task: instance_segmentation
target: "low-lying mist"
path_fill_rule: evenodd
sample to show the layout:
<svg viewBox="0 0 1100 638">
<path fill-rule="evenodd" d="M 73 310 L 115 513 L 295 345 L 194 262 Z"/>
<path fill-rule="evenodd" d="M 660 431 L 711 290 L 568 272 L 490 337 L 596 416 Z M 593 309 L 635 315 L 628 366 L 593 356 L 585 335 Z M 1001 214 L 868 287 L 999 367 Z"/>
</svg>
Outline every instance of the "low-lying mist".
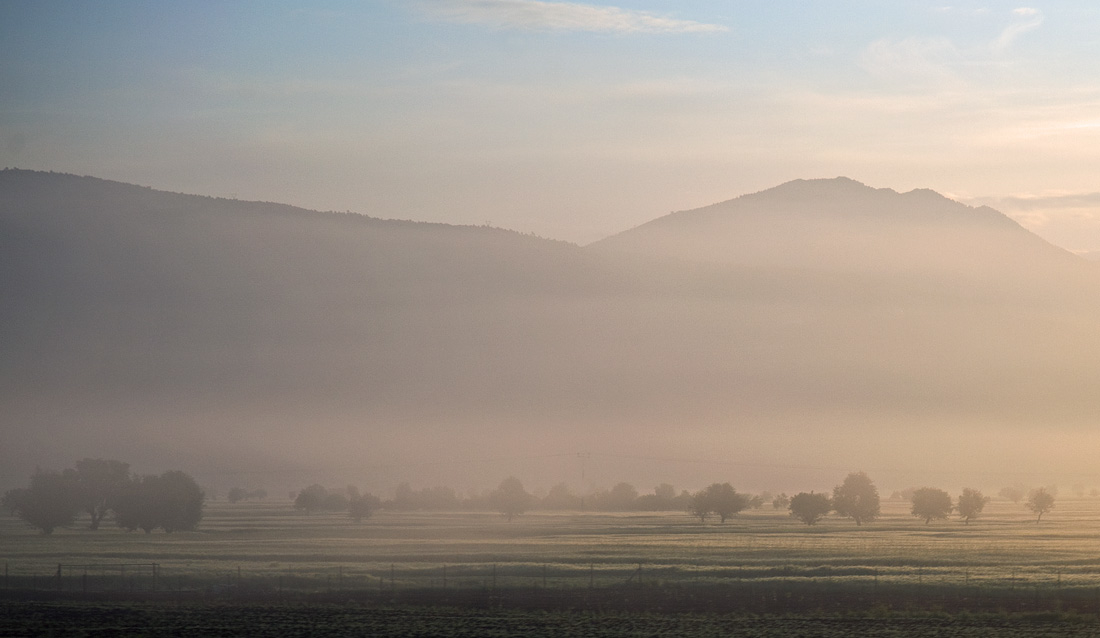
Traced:
<svg viewBox="0 0 1100 638">
<path fill-rule="evenodd" d="M 928 192 L 900 194 L 841 180 L 802 181 L 698 211 L 682 212 L 585 248 L 494 229 L 397 222 L 271 205 L 170 194 L 86 178 L 4 170 L 0 184 L 0 250 L 7 266 L 2 273 L 3 483 L 18 484 L 37 466 L 60 468 L 82 457 L 124 458 L 136 469 L 184 468 L 206 485 L 228 487 L 252 480 L 278 494 L 317 482 L 385 492 L 402 483 L 484 491 L 512 474 L 534 490 L 564 482 L 582 491 L 627 481 L 644 490 L 663 482 L 688 490 L 723 481 L 752 492 L 829 489 L 848 471 L 865 470 L 887 491 L 919 485 L 994 489 L 1006 484 L 1100 484 L 1091 459 L 1100 404 L 1094 363 L 1100 354 L 1095 266 L 1045 243 L 990 209 L 971 209 Z"/>
</svg>

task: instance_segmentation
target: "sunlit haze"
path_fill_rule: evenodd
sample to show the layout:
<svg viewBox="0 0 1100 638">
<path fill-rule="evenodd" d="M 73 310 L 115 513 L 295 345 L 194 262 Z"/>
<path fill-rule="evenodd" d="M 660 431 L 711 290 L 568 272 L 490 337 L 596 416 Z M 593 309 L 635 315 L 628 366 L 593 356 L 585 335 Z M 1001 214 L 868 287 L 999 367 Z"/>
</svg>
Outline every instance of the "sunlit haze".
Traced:
<svg viewBox="0 0 1100 638">
<path fill-rule="evenodd" d="M 481 491 L 514 474 L 535 490 L 566 482 L 579 492 L 629 480 L 644 491 L 664 481 L 688 490 L 727 480 L 744 490 L 828 490 L 850 470 L 872 473 L 884 491 L 932 482 L 947 488 L 1054 484 L 1100 486 L 1094 455 L 1100 440 L 1100 303 L 1097 264 L 1085 258 L 1100 248 L 1100 3 L 1063 0 L 1020 2 L 826 1 L 771 2 L 466 0 L 289 2 L 46 2 L 0 2 L 0 170 L 0 200 L 0 401 L 0 487 L 21 482 L 35 467 L 62 468 L 82 457 L 123 458 L 140 471 L 182 466 L 214 489 L 251 481 L 283 492 L 317 482 L 389 493 L 401 482 Z"/>
</svg>

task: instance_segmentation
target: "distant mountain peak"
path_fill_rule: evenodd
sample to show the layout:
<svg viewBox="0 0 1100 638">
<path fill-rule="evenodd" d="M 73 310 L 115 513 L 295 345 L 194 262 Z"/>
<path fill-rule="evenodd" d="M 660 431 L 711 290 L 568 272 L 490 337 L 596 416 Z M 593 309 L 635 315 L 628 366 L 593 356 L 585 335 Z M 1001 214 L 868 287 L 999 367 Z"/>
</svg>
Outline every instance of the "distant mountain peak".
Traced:
<svg viewBox="0 0 1100 638">
<path fill-rule="evenodd" d="M 832 178 L 792 180 L 781 185 L 700 208 L 673 213 L 613 236 L 595 244 L 616 251 L 750 267 L 853 272 L 900 273 L 936 272 L 941 274 L 979 272 L 983 278 L 996 269 L 1013 269 L 1021 262 L 1044 263 L 1063 262 L 1072 255 L 1040 239 L 1003 214 L 987 207 L 973 208 L 924 187 L 901 193 L 892 189 L 871 187 L 846 176 Z"/>
</svg>

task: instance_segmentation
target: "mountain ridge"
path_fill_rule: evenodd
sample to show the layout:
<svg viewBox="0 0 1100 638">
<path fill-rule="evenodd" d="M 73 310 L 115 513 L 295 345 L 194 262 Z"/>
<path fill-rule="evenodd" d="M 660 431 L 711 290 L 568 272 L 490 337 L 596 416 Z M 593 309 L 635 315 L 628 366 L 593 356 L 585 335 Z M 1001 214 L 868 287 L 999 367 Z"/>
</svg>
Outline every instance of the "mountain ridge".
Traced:
<svg viewBox="0 0 1100 638">
<path fill-rule="evenodd" d="M 873 188 L 846 177 L 828 179 L 794 180 L 775 187 L 699 208 L 671 213 L 588 245 L 597 249 L 745 266 L 850 271 L 877 270 L 888 275 L 917 272 L 947 276 L 954 274 L 989 279 L 1001 268 L 1006 275 L 1033 276 L 1015 265 L 1023 260 L 1038 265 L 1042 276 L 1056 277 L 1080 267 L 1079 257 L 1038 237 L 1007 216 L 987 206 L 971 207 L 924 188 L 901 193 L 887 188 Z"/>
<path fill-rule="evenodd" d="M 1093 369 L 1100 352 L 1098 285 L 1083 260 L 1067 261 L 1026 239 L 999 249 L 1021 263 L 987 262 L 937 246 L 940 270 L 916 267 L 894 254 L 860 254 L 843 268 L 823 268 L 818 256 L 770 250 L 728 259 L 728 241 L 747 238 L 702 225 L 720 260 L 699 251 L 643 250 L 620 252 L 483 227 L 428 224 L 179 194 L 73 176 L 0 172 L 0 402 L 0 456 L 20 480 L 37 465 L 63 467 L 82 456 L 185 459 L 234 467 L 248 460 L 313 467 L 439 462 L 458 454 L 472 459 L 521 449 L 526 453 L 619 446 L 645 457 L 675 446 L 687 455 L 734 449 L 784 465 L 815 460 L 783 458 L 788 428 L 844 457 L 870 430 L 921 423 L 1012 424 L 1022 430 L 1050 420 L 1090 424 L 1100 417 L 1100 386 Z M 811 247 L 824 236 L 758 215 L 757 238 L 790 233 Z M 874 200 L 902 197 L 850 181 L 831 185 Z M 813 183 L 789 186 L 797 201 L 817 202 Z M 956 208 L 925 191 L 903 200 Z M 827 237 L 824 256 L 845 252 L 844 237 Z"/>
</svg>

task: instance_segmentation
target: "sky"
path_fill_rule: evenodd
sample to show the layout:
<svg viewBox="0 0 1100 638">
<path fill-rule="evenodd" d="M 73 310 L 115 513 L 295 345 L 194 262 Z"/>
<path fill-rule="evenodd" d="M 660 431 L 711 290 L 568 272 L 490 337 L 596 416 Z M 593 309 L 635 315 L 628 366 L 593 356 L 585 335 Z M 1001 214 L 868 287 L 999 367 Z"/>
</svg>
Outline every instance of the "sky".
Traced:
<svg viewBox="0 0 1100 638">
<path fill-rule="evenodd" d="M 677 210 L 699 207 L 796 179 L 844 175 L 872 186 L 904 191 L 927 187 L 970 204 L 991 204 L 1055 244 L 1077 251 L 1100 250 L 1100 5 L 1076 0 L 948 1 L 815 0 L 764 2 L 659 1 L 553 2 L 530 0 L 368 0 L 364 2 L 69 2 L 9 0 L 0 4 L 0 166 L 92 175 L 174 191 L 288 203 L 319 210 L 349 210 L 378 217 L 498 226 L 584 244 Z"/>
</svg>

